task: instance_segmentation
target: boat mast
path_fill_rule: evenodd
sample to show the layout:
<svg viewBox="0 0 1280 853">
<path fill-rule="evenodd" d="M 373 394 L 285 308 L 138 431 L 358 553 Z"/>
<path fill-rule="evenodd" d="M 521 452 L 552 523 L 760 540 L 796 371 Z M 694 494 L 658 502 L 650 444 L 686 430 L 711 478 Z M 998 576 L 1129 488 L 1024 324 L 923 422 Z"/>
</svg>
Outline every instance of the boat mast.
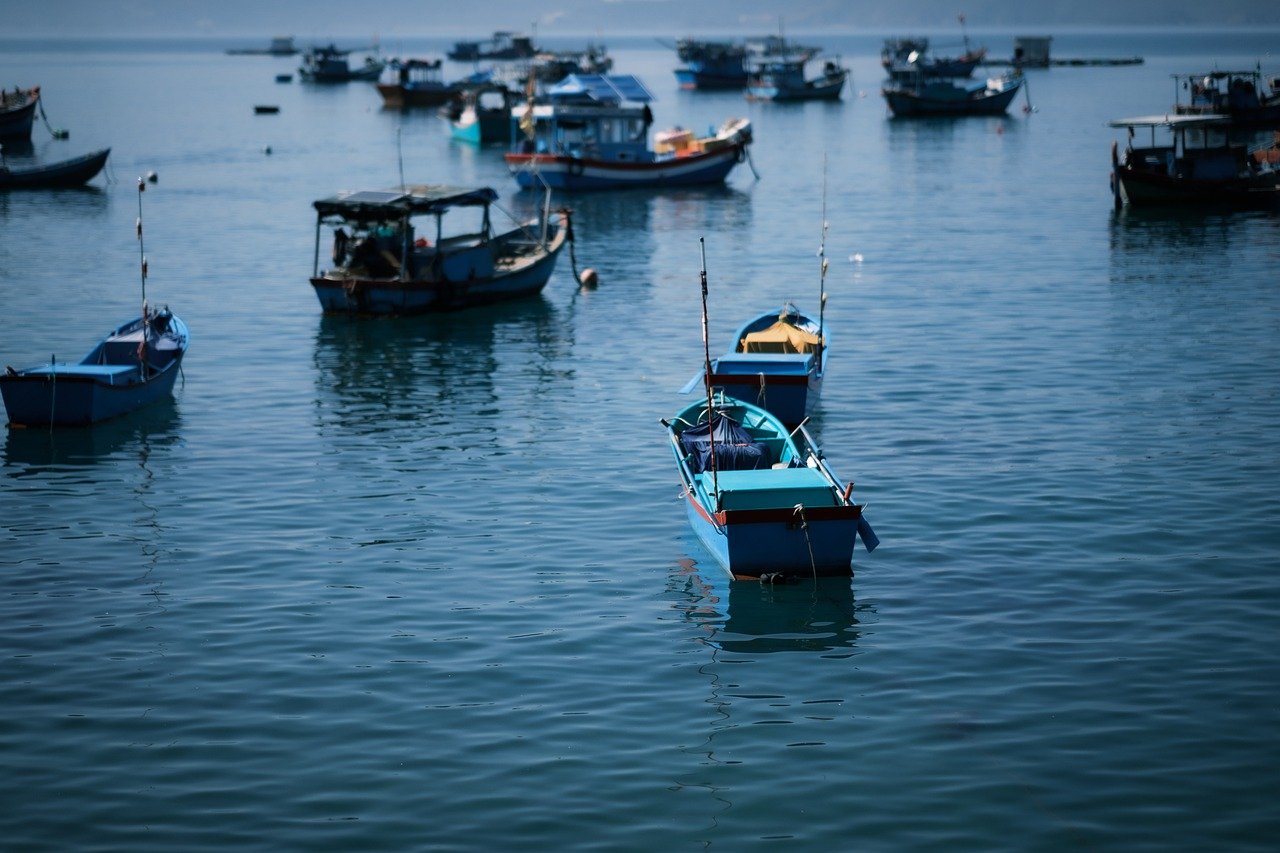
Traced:
<svg viewBox="0 0 1280 853">
<path fill-rule="evenodd" d="M 823 181 L 821 211 L 820 245 L 818 251 L 818 256 L 820 260 L 820 300 L 818 369 L 821 370 L 822 351 L 825 347 L 824 326 L 824 317 L 827 294 L 825 290 L 825 279 L 828 269 L 828 260 L 825 255 L 825 239 L 828 227 L 826 212 L 827 186 L 827 156 L 824 151 L 823 170 Z"/>
<path fill-rule="evenodd" d="M 138 349 L 138 358 L 145 377 L 146 365 L 146 349 L 148 342 L 148 310 L 146 293 L 147 261 L 145 254 L 143 235 L 142 204 L 142 195 L 145 190 L 145 183 L 143 177 L 138 177 L 138 216 L 136 222 L 136 233 L 139 246 L 140 260 L 140 270 L 142 301 L 141 330 L 141 339 Z"/>
<path fill-rule="evenodd" d="M 713 490 L 716 496 L 717 510 L 719 510 L 718 467 L 715 449 L 714 428 L 714 409 L 712 397 L 711 368 L 709 353 L 708 305 L 708 292 L 705 247 L 705 237 L 700 237 L 701 265 L 700 277 L 702 306 L 702 333 L 704 345 L 704 378 L 706 393 L 708 431 L 710 458 L 713 481 Z"/>
</svg>

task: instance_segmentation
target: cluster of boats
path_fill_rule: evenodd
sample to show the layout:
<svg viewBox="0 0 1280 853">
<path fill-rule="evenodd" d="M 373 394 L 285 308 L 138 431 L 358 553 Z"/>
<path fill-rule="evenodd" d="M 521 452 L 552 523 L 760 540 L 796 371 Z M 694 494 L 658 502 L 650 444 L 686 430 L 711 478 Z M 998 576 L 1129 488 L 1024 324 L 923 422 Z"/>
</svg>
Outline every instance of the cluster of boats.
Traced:
<svg viewBox="0 0 1280 853">
<path fill-rule="evenodd" d="M 32 148 L 31 138 L 36 112 L 42 111 L 40 87 L 24 89 L 16 87 L 12 90 L 0 91 L 0 191 L 28 189 L 62 188 L 80 186 L 97 175 L 105 165 L 111 149 L 101 149 L 67 159 L 42 163 L 10 162 L 9 155 L 15 153 L 28 154 Z M 65 132 L 55 132 L 55 138 L 66 138 Z"/>
<path fill-rule="evenodd" d="M 1171 112 L 1113 120 L 1110 125 L 1127 131 L 1127 141 L 1123 151 L 1115 141 L 1111 147 L 1111 187 L 1115 207 L 1211 204 L 1251 207 L 1270 207 L 1280 202 L 1280 79 L 1271 79 L 1264 90 L 1261 71 L 1214 71 L 1204 74 L 1175 76 L 1180 97 Z"/>
<path fill-rule="evenodd" d="M 680 88 L 710 90 L 743 89 L 749 99 L 781 101 L 833 100 L 839 98 L 849 76 L 849 70 L 836 59 L 823 60 L 817 76 L 809 76 L 807 68 L 821 54 L 821 49 L 794 43 L 779 35 L 739 41 L 712 41 L 690 38 L 681 39 L 674 45 L 682 65 L 674 71 Z"/>
</svg>

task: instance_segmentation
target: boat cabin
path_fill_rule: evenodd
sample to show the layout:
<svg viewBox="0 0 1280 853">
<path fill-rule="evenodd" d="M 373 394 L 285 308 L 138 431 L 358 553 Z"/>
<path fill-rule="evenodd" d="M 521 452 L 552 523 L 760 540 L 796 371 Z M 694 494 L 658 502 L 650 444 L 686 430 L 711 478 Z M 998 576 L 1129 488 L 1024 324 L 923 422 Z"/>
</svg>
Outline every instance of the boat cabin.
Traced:
<svg viewBox="0 0 1280 853">
<path fill-rule="evenodd" d="M 317 213 L 316 247 L 313 276 L 325 274 L 318 269 L 322 231 L 325 226 L 333 228 L 332 260 L 335 267 L 359 278 L 397 278 L 404 281 L 427 277 L 460 281 L 491 277 L 494 273 L 490 205 L 499 198 L 492 188 L 467 188 L 439 185 L 416 185 L 384 190 L 350 192 L 313 202 Z M 435 222 L 421 231 L 416 230 L 413 218 L 430 216 Z M 450 230 L 446 233 L 445 218 L 453 210 L 462 214 L 450 218 Z"/>
<path fill-rule="evenodd" d="M 1265 157 L 1254 157 L 1248 135 L 1232 130 L 1230 117 L 1221 115 L 1163 115 L 1114 120 L 1110 126 L 1127 128 L 1129 140 L 1125 153 L 1124 165 L 1130 170 L 1203 181 L 1218 181 L 1246 177 L 1262 168 L 1271 168 Z M 1157 129 L 1168 131 L 1168 138 L 1157 141 Z"/>
<path fill-rule="evenodd" d="M 585 159 L 621 162 L 651 162 L 654 158 L 648 147 L 648 130 L 652 122 L 652 114 L 648 105 L 654 98 L 647 88 L 633 75 L 572 75 L 546 90 L 548 103 L 523 104 L 512 109 L 513 137 L 519 152 L 564 155 Z"/>
</svg>

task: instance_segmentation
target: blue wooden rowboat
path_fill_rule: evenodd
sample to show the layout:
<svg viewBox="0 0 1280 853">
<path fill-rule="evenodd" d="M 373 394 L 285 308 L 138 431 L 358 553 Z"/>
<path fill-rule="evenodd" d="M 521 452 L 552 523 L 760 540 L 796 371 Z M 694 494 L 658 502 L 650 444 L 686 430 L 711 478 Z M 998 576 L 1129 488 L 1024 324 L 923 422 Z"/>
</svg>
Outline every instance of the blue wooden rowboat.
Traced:
<svg viewBox="0 0 1280 853">
<path fill-rule="evenodd" d="M 689 130 L 678 128 L 655 134 L 653 147 L 649 148 L 648 131 L 652 116 L 647 104 L 654 98 L 638 79 L 630 75 L 573 75 L 547 90 L 548 103 L 519 105 L 512 110 L 514 149 L 504 154 L 509 170 L 521 188 L 550 188 L 570 191 L 700 185 L 723 182 L 735 165 L 748 159 L 747 147 L 752 139 L 750 121 L 740 118 L 728 120 L 708 135 L 699 137 Z"/>
<path fill-rule="evenodd" d="M 11 426 L 84 426 L 129 412 L 170 395 L 190 340 L 187 326 L 166 307 L 154 312 L 148 308 L 146 293 L 147 263 L 142 241 L 141 194 L 145 189 L 144 180 L 138 179 L 139 215 L 137 222 L 142 290 L 142 315 L 113 329 L 78 364 L 59 363 L 54 355 L 48 364 L 22 369 L 7 367 L 0 377 L 0 391 Z"/>
<path fill-rule="evenodd" d="M 546 286 L 569 233 L 567 211 L 554 220 L 523 223 L 504 233 L 493 233 L 489 206 L 499 198 L 492 188 L 467 188 L 439 185 L 416 185 L 385 190 L 344 193 L 314 202 L 317 211 L 316 252 L 311 283 L 325 313 L 392 316 L 459 309 L 537 294 Z M 464 233 L 444 231 L 445 215 L 457 208 L 480 209 L 480 231 L 468 216 Z M 320 230 L 333 227 L 333 269 L 319 270 Z M 415 234 L 414 217 L 432 217 L 435 221 L 429 232 Z"/>
<path fill-rule="evenodd" d="M 111 149 L 103 149 L 82 156 L 56 162 L 29 166 L 13 166 L 0 162 L 0 190 L 60 188 L 81 186 L 96 175 L 103 169 Z"/>
<path fill-rule="evenodd" d="M 794 426 L 803 420 L 820 395 L 829 351 L 829 336 L 818 320 L 810 319 L 789 302 L 780 308 L 765 312 L 743 324 L 737 331 L 731 350 L 711 361 L 710 384 L 730 397 L 751 402 L 767 410 L 785 424 Z M 705 377 L 699 371 L 681 391 L 687 394 L 705 382 Z"/>
<path fill-rule="evenodd" d="M 683 408 L 670 421 L 664 420 L 683 489 L 689 521 L 698 538 L 732 578 L 851 576 L 855 537 L 860 537 L 869 553 L 879 544 L 859 505 L 850 501 L 852 483 L 842 486 L 825 461 L 815 441 L 802 425 L 791 433 L 768 410 L 716 393 L 709 406 L 706 398 Z"/>
<path fill-rule="evenodd" d="M 55 361 L 22 369 L 7 368 L 0 378 L 0 389 L 11 426 L 83 426 L 121 415 L 170 395 L 190 339 L 186 325 L 166 307 L 158 312 L 145 314 L 112 330 L 77 364 Z"/>
</svg>

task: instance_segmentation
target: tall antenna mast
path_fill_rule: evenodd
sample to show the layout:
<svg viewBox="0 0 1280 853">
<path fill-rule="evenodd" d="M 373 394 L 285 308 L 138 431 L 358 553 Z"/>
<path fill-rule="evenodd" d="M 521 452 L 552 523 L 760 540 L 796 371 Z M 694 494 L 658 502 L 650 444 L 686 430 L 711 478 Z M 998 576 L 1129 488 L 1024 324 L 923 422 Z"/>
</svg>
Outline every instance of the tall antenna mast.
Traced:
<svg viewBox="0 0 1280 853">
<path fill-rule="evenodd" d="M 713 481 L 713 490 L 716 494 L 717 508 L 719 510 L 718 468 L 714 435 L 714 408 L 712 398 L 711 367 L 709 352 L 708 304 L 708 291 L 705 246 L 705 237 L 700 237 L 701 265 L 700 277 L 702 305 L 702 331 L 704 346 L 704 378 L 707 401 L 707 418 L 710 458 Z"/>
<path fill-rule="evenodd" d="M 820 302 L 819 325 L 819 359 L 821 359 L 821 350 L 825 345 L 824 324 L 824 317 L 827 294 L 825 290 L 825 278 L 828 270 L 829 262 L 825 255 L 825 239 L 828 228 L 826 213 L 827 189 L 827 156 L 824 151 L 823 168 L 823 180 L 821 214 L 820 245 L 818 251 L 818 256 L 820 260 Z"/>
</svg>

